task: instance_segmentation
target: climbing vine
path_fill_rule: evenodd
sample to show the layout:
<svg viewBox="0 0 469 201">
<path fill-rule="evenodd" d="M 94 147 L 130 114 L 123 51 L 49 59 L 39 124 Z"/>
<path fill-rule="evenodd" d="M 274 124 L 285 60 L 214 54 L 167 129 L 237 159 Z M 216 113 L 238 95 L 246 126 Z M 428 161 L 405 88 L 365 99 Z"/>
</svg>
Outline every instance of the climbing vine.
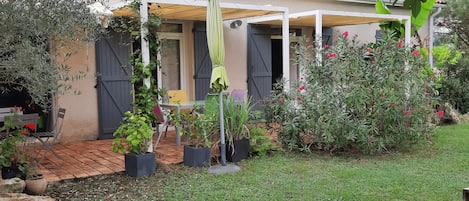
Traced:
<svg viewBox="0 0 469 201">
<path fill-rule="evenodd" d="M 117 32 L 126 33 L 130 33 L 135 44 L 140 44 L 142 39 L 148 41 L 150 53 L 150 61 L 148 65 L 144 65 L 142 61 L 142 54 L 140 49 L 135 50 L 130 56 L 130 64 L 133 68 L 133 74 L 130 79 L 131 82 L 134 86 L 133 95 L 134 93 L 134 111 L 147 115 L 152 120 L 156 120 L 157 117 L 153 114 L 153 109 L 158 100 L 162 97 L 164 90 L 158 88 L 156 83 L 155 74 L 153 73 L 160 64 L 157 56 L 159 51 L 160 41 L 158 37 L 157 30 L 161 23 L 161 19 L 156 15 L 149 12 L 148 21 L 142 25 L 140 19 L 139 11 L 142 3 L 137 0 L 132 2 L 129 6 L 136 13 L 135 17 L 117 17 L 113 26 Z M 142 26 L 148 29 L 148 33 L 145 38 L 142 38 L 140 30 Z M 148 78 L 150 82 L 150 87 L 147 87 L 143 82 Z"/>
</svg>

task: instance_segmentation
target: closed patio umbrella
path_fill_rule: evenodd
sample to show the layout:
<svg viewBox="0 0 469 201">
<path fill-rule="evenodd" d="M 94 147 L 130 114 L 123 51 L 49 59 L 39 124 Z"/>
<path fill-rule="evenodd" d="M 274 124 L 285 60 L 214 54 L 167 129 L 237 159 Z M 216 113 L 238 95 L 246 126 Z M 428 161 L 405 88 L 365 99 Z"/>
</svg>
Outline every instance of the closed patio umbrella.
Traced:
<svg viewBox="0 0 469 201">
<path fill-rule="evenodd" d="M 222 92 L 228 88 L 229 82 L 224 64 L 225 54 L 222 17 L 219 0 L 208 0 L 207 17 L 206 21 L 207 25 L 206 28 L 208 47 L 211 60 L 212 64 L 212 72 L 210 82 L 210 88 L 215 91 L 219 93 L 220 131 L 220 139 L 221 143 L 220 147 L 221 155 L 221 165 L 224 166 L 226 165 L 226 156 L 224 128 L 223 106 L 222 97 Z"/>
</svg>

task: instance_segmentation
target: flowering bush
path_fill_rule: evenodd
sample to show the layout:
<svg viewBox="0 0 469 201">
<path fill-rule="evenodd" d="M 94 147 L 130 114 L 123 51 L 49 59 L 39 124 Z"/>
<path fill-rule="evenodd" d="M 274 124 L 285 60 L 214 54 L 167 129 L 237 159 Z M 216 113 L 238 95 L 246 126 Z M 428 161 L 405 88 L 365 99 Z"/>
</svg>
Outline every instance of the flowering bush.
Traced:
<svg viewBox="0 0 469 201">
<path fill-rule="evenodd" d="M 321 53 L 321 59 L 311 58 L 312 47 L 298 46 L 298 64 L 302 67 L 303 77 L 287 91 L 281 90 L 285 86 L 277 86 L 279 90 L 272 95 L 266 110 L 271 110 L 269 118 L 281 124 L 282 128 L 279 139 L 290 149 L 310 150 L 314 149 L 331 151 L 359 151 L 365 153 L 379 153 L 394 150 L 405 144 L 413 144 L 422 140 L 431 139 L 432 127 L 429 123 L 431 119 L 437 119 L 437 112 L 432 110 L 427 78 L 419 75 L 425 64 L 417 52 L 404 45 L 402 41 L 394 41 L 390 37 L 377 44 L 360 44 L 355 37 L 348 39 L 348 34 L 344 33 L 339 38 L 337 44 L 323 49 Z"/>
</svg>

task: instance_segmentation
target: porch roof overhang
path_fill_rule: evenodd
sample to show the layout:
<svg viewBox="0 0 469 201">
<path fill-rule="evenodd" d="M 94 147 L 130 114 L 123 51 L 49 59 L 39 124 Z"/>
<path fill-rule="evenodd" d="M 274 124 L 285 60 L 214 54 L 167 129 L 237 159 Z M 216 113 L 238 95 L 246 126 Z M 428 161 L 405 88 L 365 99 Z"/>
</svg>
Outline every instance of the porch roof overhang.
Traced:
<svg viewBox="0 0 469 201">
<path fill-rule="evenodd" d="M 371 13 L 349 12 L 342 11 L 322 10 L 316 10 L 312 11 L 308 11 L 296 13 L 289 14 L 289 22 L 290 26 L 316 26 L 317 22 L 316 18 L 319 16 L 322 18 L 322 26 L 326 27 L 330 27 L 350 25 L 355 25 L 377 23 L 381 22 L 394 21 L 410 20 L 410 16 L 402 15 L 397 15 L 377 14 Z M 263 19 L 262 17 L 254 18 L 250 20 L 251 23 L 266 24 L 274 25 L 281 24 L 281 20 L 277 16 L 275 17 L 271 16 L 270 19 Z"/>
<path fill-rule="evenodd" d="M 352 25 L 370 24 L 374 23 L 394 21 L 403 21 L 405 24 L 405 38 L 404 40 L 406 44 L 410 44 L 411 30 L 411 20 L 410 16 L 402 15 L 397 15 L 377 14 L 371 13 L 349 12 L 340 11 L 322 10 L 316 10 L 312 11 L 308 11 L 289 14 L 289 22 L 290 26 L 310 27 L 315 26 L 315 40 L 320 42 L 322 35 L 322 27 L 330 27 Z M 268 16 L 266 17 L 255 17 L 248 19 L 248 23 L 277 25 L 281 22 L 279 16 Z M 321 55 L 319 50 L 316 56 L 321 60 Z M 316 47 L 318 50 L 322 49 L 321 45 Z M 300 70 L 300 75 L 304 74 Z"/>
<path fill-rule="evenodd" d="M 394 21 L 404 21 L 405 25 L 405 42 L 410 44 L 411 21 L 411 17 L 407 15 L 399 15 L 377 14 L 372 13 L 350 12 L 341 11 L 323 10 L 315 10 L 313 11 L 309 11 L 294 13 L 289 14 L 289 22 L 290 26 L 314 26 L 316 30 L 316 33 L 322 33 L 322 27 L 330 27 L 352 25 L 370 24 L 375 23 Z M 261 17 L 255 17 L 248 19 L 248 23 L 264 24 L 277 25 L 281 23 L 279 16 L 273 16 Z"/>
<path fill-rule="evenodd" d="M 154 13 L 164 20 L 179 20 L 202 21 L 206 21 L 206 14 L 208 5 L 208 1 L 167 0 L 141 0 L 141 5 L 148 5 L 148 7 L 140 6 L 139 12 L 135 12 L 133 9 L 129 7 L 133 1 L 129 1 L 123 2 L 109 6 L 109 9 L 112 10 L 114 16 L 129 16 L 140 17 L 142 25 L 148 21 L 148 13 Z M 283 59 L 283 77 L 287 79 L 289 78 L 289 62 L 290 58 L 289 51 L 289 32 L 288 7 L 265 6 L 233 3 L 220 3 L 220 6 L 223 20 L 243 19 L 264 16 L 277 16 L 282 26 L 282 47 L 283 51 L 282 55 Z M 149 55 L 148 41 L 142 40 L 141 44 L 142 54 L 142 62 L 145 66 L 149 64 L 150 60 Z M 141 36 L 144 37 L 148 34 L 148 30 L 142 26 L 141 32 Z M 161 76 L 161 68 L 157 68 L 158 70 L 157 75 Z M 149 87 L 149 80 L 143 82 Z M 285 89 L 289 88 L 287 83 Z M 161 86 L 160 82 L 157 86 Z"/>
<path fill-rule="evenodd" d="M 157 15 L 164 20 L 180 20 L 201 21 L 205 21 L 208 2 L 206 1 L 169 0 L 147 0 L 149 7 L 149 12 Z M 252 5 L 229 3 L 220 3 L 223 20 L 239 19 L 253 17 L 280 14 L 287 12 L 288 8 L 284 7 Z M 110 6 L 114 16 L 138 16 L 138 14 L 130 7 L 131 1 L 128 1 Z M 281 19 L 278 25 L 282 24 Z"/>
</svg>

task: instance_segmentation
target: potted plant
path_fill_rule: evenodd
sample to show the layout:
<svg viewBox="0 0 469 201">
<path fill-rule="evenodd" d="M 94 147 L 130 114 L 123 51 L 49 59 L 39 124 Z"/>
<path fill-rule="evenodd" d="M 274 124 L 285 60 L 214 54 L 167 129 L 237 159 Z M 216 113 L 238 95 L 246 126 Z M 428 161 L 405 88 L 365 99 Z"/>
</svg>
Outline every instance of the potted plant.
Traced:
<svg viewBox="0 0 469 201">
<path fill-rule="evenodd" d="M 237 162 L 248 158 L 249 154 L 249 148 L 250 144 L 249 137 L 249 130 L 247 126 L 249 118 L 250 112 L 250 98 L 246 101 L 241 102 L 235 101 L 233 97 L 228 97 L 224 103 L 223 111 L 224 117 L 224 126 L 227 144 L 226 149 L 226 159 L 231 162 Z"/>
<path fill-rule="evenodd" d="M 45 193 L 47 189 L 48 182 L 47 181 L 43 176 L 43 175 L 38 172 L 38 165 L 37 161 L 33 158 L 29 156 L 28 157 L 27 162 L 25 165 L 25 169 L 24 171 L 26 175 L 25 184 L 26 184 L 25 189 L 25 193 L 32 195 L 40 195 Z"/>
<path fill-rule="evenodd" d="M 0 143 L 0 165 L 3 179 L 9 179 L 17 177 L 25 180 L 24 167 L 27 160 L 27 156 L 23 149 L 24 145 L 25 136 L 21 134 L 21 129 L 16 122 L 18 117 L 14 114 L 13 118 L 5 118 L 4 126 L 0 128 L 1 133 L 3 139 Z"/>
<path fill-rule="evenodd" d="M 200 167 L 209 165 L 211 157 L 211 139 L 217 131 L 217 126 L 216 115 L 203 114 L 199 114 L 196 108 L 190 115 L 187 119 L 189 123 L 188 129 L 186 130 L 188 138 L 188 144 L 184 146 L 184 152 L 183 161 L 184 165 L 191 167 Z"/>
<path fill-rule="evenodd" d="M 112 143 L 113 151 L 117 153 L 121 153 L 125 154 L 125 171 L 129 176 L 138 177 L 146 176 L 153 173 L 156 169 L 155 154 L 152 152 L 148 152 L 148 147 L 152 140 L 153 131 L 151 127 L 151 118 L 144 114 L 138 111 L 134 113 L 127 111 L 124 116 L 121 124 L 113 134 L 115 138 Z"/>
</svg>

